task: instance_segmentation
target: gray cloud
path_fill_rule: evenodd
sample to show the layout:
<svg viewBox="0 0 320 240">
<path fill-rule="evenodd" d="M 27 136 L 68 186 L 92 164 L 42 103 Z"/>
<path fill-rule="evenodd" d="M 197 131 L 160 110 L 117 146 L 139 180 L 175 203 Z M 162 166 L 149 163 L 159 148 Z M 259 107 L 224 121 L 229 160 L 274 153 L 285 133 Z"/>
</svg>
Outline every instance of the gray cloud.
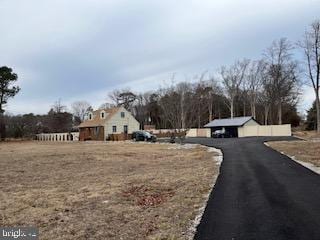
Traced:
<svg viewBox="0 0 320 240">
<path fill-rule="evenodd" d="M 0 65 L 7 65 L 14 68 L 18 75 L 22 91 L 16 98 L 10 101 L 7 110 L 15 113 L 31 111 L 44 114 L 56 99 L 61 98 L 67 104 L 77 99 L 85 99 L 96 105 L 105 100 L 108 91 L 114 88 L 129 87 L 135 90 L 145 90 L 157 87 L 175 71 L 181 80 L 186 76 L 192 76 L 206 70 L 212 73 L 221 65 L 232 63 L 236 58 L 260 58 L 263 50 L 276 38 L 287 37 L 294 41 L 299 39 L 307 25 L 319 16 L 320 5 L 318 1 L 287 0 L 279 1 L 230 0 L 224 1 L 194 1 L 190 0 L 180 1 L 156 1 L 138 0 L 134 1 L 72 0 L 43 1 L 39 0 L 1 0 L 0 5 L 0 27 L 3 33 L 0 39 Z M 310 104 L 310 99 L 306 97 L 302 109 Z"/>
</svg>

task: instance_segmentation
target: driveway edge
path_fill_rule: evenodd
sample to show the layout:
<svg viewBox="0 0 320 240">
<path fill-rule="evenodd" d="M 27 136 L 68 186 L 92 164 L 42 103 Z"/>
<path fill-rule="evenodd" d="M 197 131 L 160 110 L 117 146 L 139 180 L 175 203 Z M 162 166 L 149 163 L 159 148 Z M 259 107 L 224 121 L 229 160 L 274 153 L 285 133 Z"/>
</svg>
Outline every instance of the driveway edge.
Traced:
<svg viewBox="0 0 320 240">
<path fill-rule="evenodd" d="M 198 213 L 192 223 L 188 230 L 188 238 L 186 238 L 190 240 L 194 239 L 197 229 L 197 228 L 200 223 L 207 205 L 209 198 L 211 194 L 214 189 L 216 182 L 217 179 L 220 173 L 220 167 L 223 160 L 223 154 L 221 150 L 213 147 L 210 147 L 203 145 L 200 146 L 207 148 L 208 153 L 209 152 L 213 152 L 219 154 L 213 156 L 213 160 L 215 163 L 215 164 L 219 166 L 219 170 L 218 174 L 213 176 L 213 178 L 211 186 L 210 185 L 211 190 L 205 196 L 205 200 L 203 206 L 198 209 Z"/>
<path fill-rule="evenodd" d="M 311 163 L 302 161 L 298 159 L 297 160 L 295 156 L 288 155 L 285 153 L 281 151 L 279 151 L 275 150 L 278 152 L 290 158 L 290 159 L 303 166 L 306 168 L 307 168 L 315 173 L 320 175 L 320 167 L 318 167 Z M 273 149 L 267 142 L 264 142 L 265 145 L 270 148 Z"/>
</svg>

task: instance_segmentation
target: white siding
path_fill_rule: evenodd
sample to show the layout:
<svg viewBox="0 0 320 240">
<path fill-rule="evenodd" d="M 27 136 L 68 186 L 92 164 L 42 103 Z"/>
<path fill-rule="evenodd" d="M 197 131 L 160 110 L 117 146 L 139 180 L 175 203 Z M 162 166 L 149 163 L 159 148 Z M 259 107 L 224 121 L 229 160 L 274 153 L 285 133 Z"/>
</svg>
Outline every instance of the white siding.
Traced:
<svg viewBox="0 0 320 240">
<path fill-rule="evenodd" d="M 118 112 L 113 115 L 107 122 L 105 128 L 105 136 L 106 138 L 109 134 L 113 134 L 113 126 L 116 126 L 117 130 L 118 131 L 114 133 L 117 134 L 119 134 L 124 132 L 124 126 L 127 125 L 128 127 L 128 133 L 130 134 L 134 131 L 136 131 L 140 129 L 140 125 L 138 121 L 132 116 L 130 112 L 128 112 L 125 108 L 121 108 Z M 125 114 L 124 118 L 121 117 L 121 112 L 124 112 Z"/>
<path fill-rule="evenodd" d="M 250 126 L 244 125 L 246 126 L 240 127 L 238 129 L 238 136 L 240 137 L 259 136 L 291 136 L 291 126 L 290 124 L 286 124 L 284 125 L 266 125 Z"/>
<path fill-rule="evenodd" d="M 192 128 L 187 131 L 186 137 L 212 137 L 210 136 L 211 134 L 211 129 L 209 128 L 195 129 L 197 128 Z"/>
</svg>

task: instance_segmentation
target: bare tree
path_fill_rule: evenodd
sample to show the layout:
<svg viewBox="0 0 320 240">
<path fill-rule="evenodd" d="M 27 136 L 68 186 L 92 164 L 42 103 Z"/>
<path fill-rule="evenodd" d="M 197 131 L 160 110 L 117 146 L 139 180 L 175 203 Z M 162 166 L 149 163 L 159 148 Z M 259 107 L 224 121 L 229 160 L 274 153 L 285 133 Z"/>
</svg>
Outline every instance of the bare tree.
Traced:
<svg viewBox="0 0 320 240">
<path fill-rule="evenodd" d="M 51 110 L 56 113 L 61 113 L 66 111 L 66 106 L 62 105 L 61 100 L 61 99 L 56 100 L 58 101 L 54 101 L 56 102 L 52 105 Z"/>
<path fill-rule="evenodd" d="M 250 107 L 252 118 L 253 116 L 256 120 L 256 107 L 258 99 L 259 92 L 261 91 L 263 81 L 266 75 L 266 64 L 262 61 L 264 60 L 258 60 L 260 61 L 255 61 L 251 62 L 248 72 L 248 76 L 247 80 L 248 86 L 248 95 L 250 103 Z"/>
<path fill-rule="evenodd" d="M 266 50 L 265 54 L 265 58 L 268 65 L 267 68 L 268 74 L 270 78 L 270 82 L 269 89 L 273 92 L 272 96 L 274 100 L 277 107 L 278 124 L 282 124 L 282 109 L 283 103 L 290 100 L 295 98 L 297 91 L 297 84 L 299 83 L 298 72 L 298 66 L 297 62 L 292 60 L 292 56 L 291 52 L 293 48 L 292 44 L 285 38 L 281 38 L 280 40 L 274 41 L 270 47 Z"/>
<path fill-rule="evenodd" d="M 48 130 L 49 128 L 51 132 L 67 132 L 71 131 L 73 122 L 73 117 L 71 113 L 67 112 L 67 110 L 66 106 L 62 105 L 61 100 L 62 99 L 58 99 L 52 106 L 48 113 L 45 117 L 44 121 L 44 125 L 48 126 Z"/>
<path fill-rule="evenodd" d="M 117 89 L 114 90 L 108 94 L 109 98 L 112 100 L 114 105 L 118 106 L 120 103 L 119 96 L 121 93 L 121 91 Z"/>
<path fill-rule="evenodd" d="M 78 122 L 83 122 L 85 118 L 86 115 L 90 109 L 92 109 L 91 105 L 86 101 L 77 101 L 72 103 L 71 107 L 74 118 L 75 117 L 80 121 Z"/>
<path fill-rule="evenodd" d="M 240 84 L 239 98 L 242 102 L 243 117 L 247 115 L 247 105 L 248 101 L 249 83 L 248 74 L 245 74 L 244 78 L 243 79 L 241 86 Z"/>
<path fill-rule="evenodd" d="M 258 101 L 263 107 L 263 112 L 264 120 L 263 118 L 264 124 L 264 125 L 268 125 L 269 119 L 269 114 L 272 102 L 271 92 L 269 90 L 267 81 L 263 81 L 264 87 L 261 92 L 258 92 Z"/>
<path fill-rule="evenodd" d="M 195 86 L 194 91 L 194 97 L 196 102 L 194 102 L 197 106 L 197 127 L 200 128 L 201 128 L 201 123 L 203 113 L 206 109 L 206 93 L 207 95 L 206 83 L 204 80 L 207 71 L 205 71 L 198 77 L 199 76 L 195 76 L 195 79 L 198 78 L 198 82 Z"/>
<path fill-rule="evenodd" d="M 245 59 L 241 61 L 236 61 L 233 65 L 228 68 L 224 66 L 220 68 L 220 74 L 222 78 L 222 82 L 228 101 L 227 105 L 230 111 L 230 117 L 233 118 L 234 116 L 234 105 L 235 99 L 239 92 L 239 89 L 245 76 L 246 71 L 250 61 L 246 59 Z"/>
<path fill-rule="evenodd" d="M 195 111 L 195 105 L 196 101 L 194 101 L 194 93 L 191 84 L 186 82 L 180 82 L 182 83 L 165 88 L 160 89 L 158 93 L 160 97 L 159 101 L 159 105 L 162 109 L 163 117 L 170 123 L 171 127 L 179 131 L 184 130 L 191 127 L 195 122 L 197 114 L 197 111 Z"/>
<path fill-rule="evenodd" d="M 319 96 L 320 84 L 320 19 L 311 24 L 309 28 L 305 33 L 304 37 L 302 41 L 298 43 L 299 47 L 302 49 L 306 60 L 307 70 L 308 76 L 311 82 L 311 84 L 314 90 L 316 99 L 315 100 L 316 106 L 317 132 L 320 133 L 320 100 Z"/>
<path fill-rule="evenodd" d="M 214 115 L 214 109 L 217 104 L 219 104 L 219 99 L 222 94 L 222 90 L 217 81 L 214 77 L 211 77 L 207 82 L 206 80 L 205 91 L 205 101 L 204 105 L 206 106 L 208 113 L 208 118 L 209 122 L 212 121 L 215 116 Z"/>
<path fill-rule="evenodd" d="M 177 95 L 178 101 L 177 103 L 178 109 L 180 113 L 180 117 L 178 121 L 179 122 L 182 129 L 190 128 L 191 122 L 195 120 L 194 119 L 195 114 L 190 114 L 192 113 L 190 111 L 193 105 L 192 99 L 193 93 L 191 85 L 186 82 L 181 82 L 176 85 L 176 89 L 175 90 Z M 193 111 L 193 113 L 197 112 Z"/>
<path fill-rule="evenodd" d="M 104 102 L 106 103 L 101 104 L 99 107 L 99 109 L 107 109 L 114 108 L 116 105 L 112 103 Z"/>
<path fill-rule="evenodd" d="M 146 111 L 147 113 L 146 107 L 147 103 L 148 95 L 147 93 L 141 94 L 143 93 L 140 93 L 136 95 L 136 100 L 134 106 L 134 111 L 133 111 L 136 118 L 139 121 L 142 126 L 142 128 L 147 121 L 148 123 L 148 117 Z"/>
<path fill-rule="evenodd" d="M 162 118 L 169 122 L 171 126 L 171 128 L 176 129 L 180 129 L 182 126 L 181 116 L 182 114 L 180 113 L 179 104 L 180 100 L 173 86 L 165 88 L 163 88 L 159 89 L 158 95 L 160 96 L 159 101 L 158 103 L 161 108 L 163 113 Z"/>
<path fill-rule="evenodd" d="M 124 89 L 122 90 L 114 90 L 111 94 L 110 92 L 109 96 L 116 106 L 122 106 L 131 112 L 133 109 L 134 102 L 138 99 L 137 98 L 136 94 L 135 94 L 128 89 Z"/>
</svg>

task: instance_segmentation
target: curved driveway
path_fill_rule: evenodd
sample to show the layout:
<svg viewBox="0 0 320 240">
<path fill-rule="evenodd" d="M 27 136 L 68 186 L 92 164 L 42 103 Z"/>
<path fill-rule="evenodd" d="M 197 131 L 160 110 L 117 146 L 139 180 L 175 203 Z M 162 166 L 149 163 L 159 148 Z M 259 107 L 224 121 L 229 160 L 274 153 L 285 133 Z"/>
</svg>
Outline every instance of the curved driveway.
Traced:
<svg viewBox="0 0 320 240">
<path fill-rule="evenodd" d="M 237 240 L 264 239 L 272 240 L 285 239 L 293 239 L 320 240 L 320 179 L 318 175 L 274 150 L 269 148 L 263 144 L 264 141 L 273 140 L 283 140 L 291 138 L 278 138 L 255 137 L 251 138 L 217 139 L 199 138 L 187 139 L 188 143 L 197 143 L 222 149 L 224 157 L 219 176 L 210 197 L 202 219 L 197 229 L 195 239 Z"/>
</svg>

